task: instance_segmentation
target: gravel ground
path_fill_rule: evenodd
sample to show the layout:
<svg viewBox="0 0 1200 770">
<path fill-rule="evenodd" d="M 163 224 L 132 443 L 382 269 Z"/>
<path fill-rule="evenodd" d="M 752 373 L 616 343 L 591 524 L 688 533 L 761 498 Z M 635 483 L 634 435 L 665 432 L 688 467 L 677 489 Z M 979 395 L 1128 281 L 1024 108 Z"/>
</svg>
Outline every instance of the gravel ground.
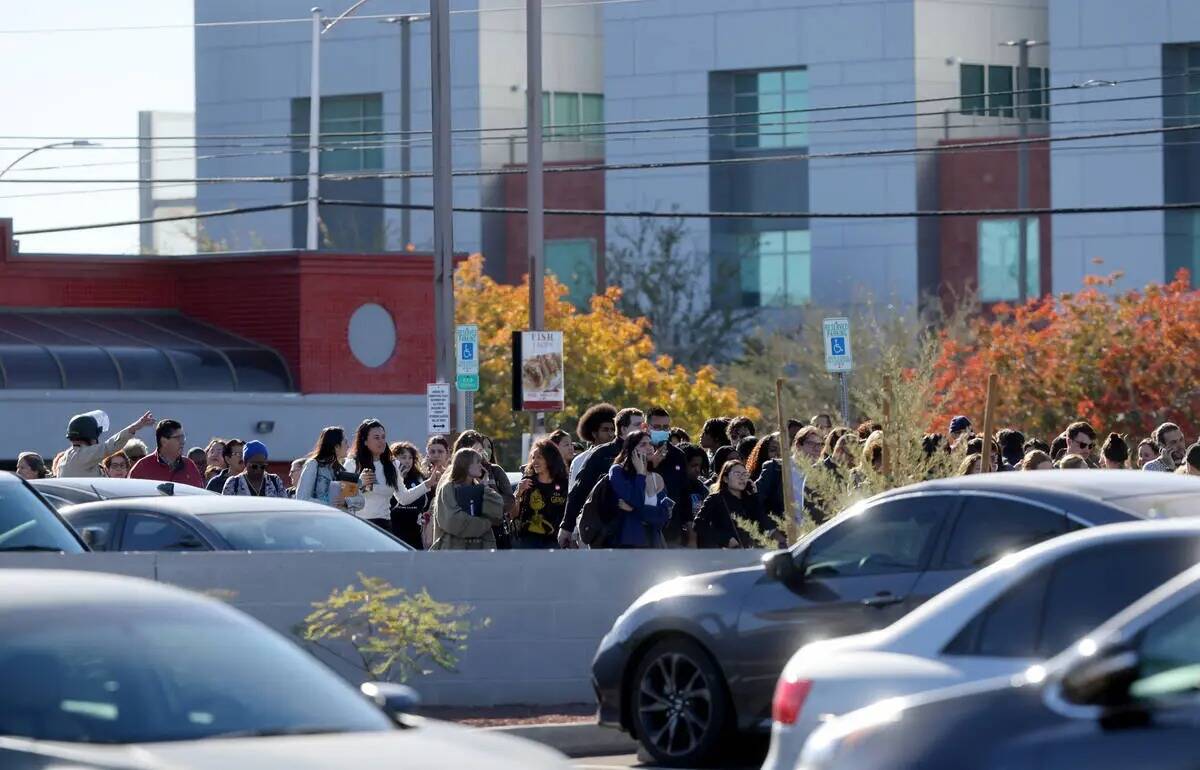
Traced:
<svg viewBox="0 0 1200 770">
<path fill-rule="evenodd" d="M 428 706 L 421 709 L 422 714 L 431 718 L 455 722 L 476 727 L 493 727 L 563 723 L 583 723 L 594 722 L 596 715 L 596 706 L 589 704 L 567 704 L 556 706 L 523 706 L 519 705 L 484 708 Z"/>
</svg>

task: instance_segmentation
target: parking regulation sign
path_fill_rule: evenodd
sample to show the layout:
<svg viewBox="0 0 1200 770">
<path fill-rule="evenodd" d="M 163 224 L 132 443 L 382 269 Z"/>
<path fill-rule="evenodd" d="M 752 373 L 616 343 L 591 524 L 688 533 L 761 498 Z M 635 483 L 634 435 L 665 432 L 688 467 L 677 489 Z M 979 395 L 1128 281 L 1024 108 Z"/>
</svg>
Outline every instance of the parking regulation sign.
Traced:
<svg viewBox="0 0 1200 770">
<path fill-rule="evenodd" d="M 456 389 L 461 392 L 478 392 L 480 384 L 479 373 L 478 325 L 457 325 L 455 338 L 456 346 Z"/>
<path fill-rule="evenodd" d="M 853 369 L 853 363 L 850 332 L 850 324 L 848 318 L 828 318 L 823 320 L 823 331 L 826 367 L 828 372 L 846 372 Z"/>
<path fill-rule="evenodd" d="M 427 385 L 427 405 L 428 435 L 446 435 L 450 433 L 450 387 L 448 383 L 432 383 Z"/>
</svg>

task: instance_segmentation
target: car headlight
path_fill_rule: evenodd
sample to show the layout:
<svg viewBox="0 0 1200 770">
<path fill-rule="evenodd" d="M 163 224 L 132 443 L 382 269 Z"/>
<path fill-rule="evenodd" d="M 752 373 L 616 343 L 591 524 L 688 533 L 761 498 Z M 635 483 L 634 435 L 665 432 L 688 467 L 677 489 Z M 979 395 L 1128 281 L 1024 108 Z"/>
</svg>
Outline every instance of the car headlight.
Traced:
<svg viewBox="0 0 1200 770">
<path fill-rule="evenodd" d="M 832 766 L 840 751 L 877 729 L 897 721 L 903 709 L 903 698 L 891 698 L 824 723 L 814 731 L 804 745 L 798 765 L 798 770 L 821 770 Z"/>
</svg>

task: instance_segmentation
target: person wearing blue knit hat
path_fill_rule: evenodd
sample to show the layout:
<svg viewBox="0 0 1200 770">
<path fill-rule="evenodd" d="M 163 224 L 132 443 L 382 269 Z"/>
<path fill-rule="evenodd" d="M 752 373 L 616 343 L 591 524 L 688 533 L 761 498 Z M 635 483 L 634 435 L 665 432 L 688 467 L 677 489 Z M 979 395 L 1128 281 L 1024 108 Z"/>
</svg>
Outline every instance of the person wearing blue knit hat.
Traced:
<svg viewBox="0 0 1200 770">
<path fill-rule="evenodd" d="M 243 450 L 244 466 L 242 473 L 227 478 L 221 494 L 237 496 L 255 496 L 287 498 L 286 487 L 280 477 L 267 471 L 269 455 L 266 445 L 259 441 L 255 440 L 246 443 Z"/>
</svg>

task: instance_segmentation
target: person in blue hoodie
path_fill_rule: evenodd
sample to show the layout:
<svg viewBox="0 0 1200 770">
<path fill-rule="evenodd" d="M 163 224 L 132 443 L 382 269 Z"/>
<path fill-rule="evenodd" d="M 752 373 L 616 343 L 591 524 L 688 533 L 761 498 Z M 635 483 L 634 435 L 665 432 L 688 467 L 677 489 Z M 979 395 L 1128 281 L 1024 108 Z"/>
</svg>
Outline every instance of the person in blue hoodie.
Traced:
<svg viewBox="0 0 1200 770">
<path fill-rule="evenodd" d="M 609 471 L 609 482 L 620 513 L 620 523 L 613 548 L 665 548 L 663 530 L 669 521 L 675 502 L 667 496 L 663 479 L 659 474 L 648 469 L 662 458 L 656 456 L 656 452 L 665 453 L 665 445 L 657 450 L 653 448 L 649 431 L 634 431 L 625 438 L 621 451 Z"/>
</svg>

